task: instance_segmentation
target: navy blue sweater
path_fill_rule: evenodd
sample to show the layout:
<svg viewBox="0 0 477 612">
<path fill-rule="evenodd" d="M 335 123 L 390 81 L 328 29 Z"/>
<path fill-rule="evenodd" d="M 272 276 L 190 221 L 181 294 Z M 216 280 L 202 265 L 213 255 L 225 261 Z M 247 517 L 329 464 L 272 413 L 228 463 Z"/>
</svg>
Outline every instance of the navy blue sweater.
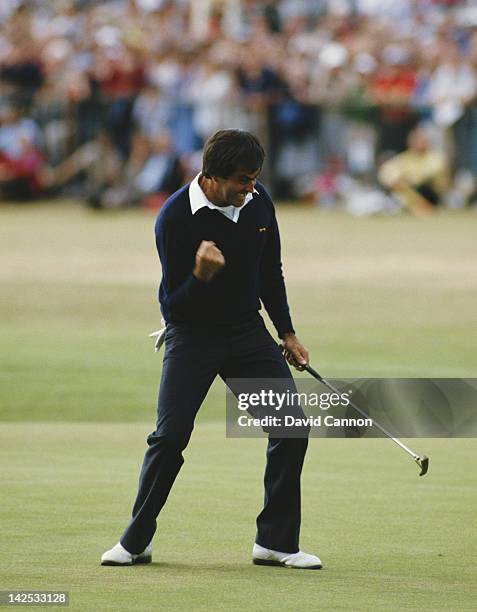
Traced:
<svg viewBox="0 0 477 612">
<path fill-rule="evenodd" d="M 280 337 L 285 333 L 294 331 L 290 316 L 281 264 L 279 232 L 272 201 L 263 186 L 257 182 L 255 197 L 241 210 L 237 224 L 233 222 L 218 211 L 205 207 L 192 214 L 189 197 L 189 185 L 185 186 L 170 197 L 161 210 L 155 225 L 156 243 L 162 267 L 162 279 L 159 290 L 159 299 L 163 316 L 166 322 L 213 326 L 239 324 L 255 316 L 263 303 Z M 214 241 L 224 255 L 225 267 L 208 283 L 200 281 L 193 276 L 196 252 L 202 240 Z"/>
</svg>

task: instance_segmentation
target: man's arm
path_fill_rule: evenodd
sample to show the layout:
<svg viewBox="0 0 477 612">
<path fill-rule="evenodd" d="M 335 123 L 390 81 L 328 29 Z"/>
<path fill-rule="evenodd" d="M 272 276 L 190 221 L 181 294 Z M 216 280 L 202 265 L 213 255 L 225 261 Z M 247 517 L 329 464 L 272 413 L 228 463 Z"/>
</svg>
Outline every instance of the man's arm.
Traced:
<svg viewBox="0 0 477 612">
<path fill-rule="evenodd" d="M 272 208 L 272 218 L 266 241 L 261 263 L 260 276 L 260 297 L 282 341 L 282 350 L 289 364 L 300 370 L 309 360 L 308 350 L 304 347 L 295 334 L 290 316 L 282 267 L 281 256 L 281 245 L 278 225 L 271 200 L 269 201 Z"/>
<path fill-rule="evenodd" d="M 267 227 L 266 240 L 260 264 L 260 298 L 272 321 L 281 339 L 285 333 L 294 333 L 287 300 L 286 291 L 282 268 L 281 255 L 281 246 L 278 226 L 273 208 L 273 204 L 269 201 L 272 208 L 272 214 L 269 229 Z"/>
<path fill-rule="evenodd" d="M 220 251 L 212 241 L 202 241 L 195 255 L 195 264 L 193 268 L 181 283 L 172 291 L 168 293 L 165 305 L 167 309 L 177 309 L 183 311 L 193 306 L 207 291 L 209 284 L 217 273 L 225 266 L 225 259 Z M 180 231 L 175 232 L 175 223 L 161 214 L 156 224 L 156 243 L 162 267 L 162 273 L 167 285 L 174 284 L 175 272 L 181 257 L 185 255 L 181 248 Z"/>
<path fill-rule="evenodd" d="M 200 281 L 208 283 L 211 282 L 214 277 L 225 265 L 225 258 L 214 242 L 203 240 L 199 246 L 195 258 L 195 266 L 192 275 Z"/>
<path fill-rule="evenodd" d="M 293 332 L 288 334 L 285 334 L 282 340 L 282 351 L 288 363 L 300 371 L 304 370 L 303 366 L 309 363 L 309 354 L 308 350 L 299 340 Z"/>
</svg>

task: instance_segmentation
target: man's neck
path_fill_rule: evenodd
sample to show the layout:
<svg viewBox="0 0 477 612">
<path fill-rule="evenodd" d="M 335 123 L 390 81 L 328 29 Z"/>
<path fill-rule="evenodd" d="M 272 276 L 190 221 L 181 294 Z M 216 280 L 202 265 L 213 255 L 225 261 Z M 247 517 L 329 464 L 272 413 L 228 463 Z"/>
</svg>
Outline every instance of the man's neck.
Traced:
<svg viewBox="0 0 477 612">
<path fill-rule="evenodd" d="M 212 180 L 208 178 L 201 174 L 199 175 L 198 183 L 204 194 L 209 201 L 216 206 L 220 207 L 224 207 L 229 206 L 222 201 L 218 199 L 215 189 L 214 189 Z"/>
</svg>

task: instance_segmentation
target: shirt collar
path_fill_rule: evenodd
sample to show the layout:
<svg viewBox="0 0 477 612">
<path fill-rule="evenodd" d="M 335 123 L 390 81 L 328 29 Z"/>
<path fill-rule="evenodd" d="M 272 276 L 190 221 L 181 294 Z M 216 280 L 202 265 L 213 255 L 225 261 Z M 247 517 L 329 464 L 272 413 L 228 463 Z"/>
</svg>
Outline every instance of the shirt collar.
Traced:
<svg viewBox="0 0 477 612">
<path fill-rule="evenodd" d="M 199 210 L 204 207 L 207 207 L 213 210 L 224 212 L 223 208 L 231 208 L 229 207 L 219 207 L 209 201 L 199 184 L 199 178 L 202 174 L 200 173 L 191 181 L 189 188 L 189 195 L 191 210 L 193 215 Z M 241 207 L 232 207 L 234 208 L 232 221 L 237 222 L 241 211 L 254 196 L 258 192 L 255 188 L 252 194 L 248 193 L 245 198 Z"/>
</svg>

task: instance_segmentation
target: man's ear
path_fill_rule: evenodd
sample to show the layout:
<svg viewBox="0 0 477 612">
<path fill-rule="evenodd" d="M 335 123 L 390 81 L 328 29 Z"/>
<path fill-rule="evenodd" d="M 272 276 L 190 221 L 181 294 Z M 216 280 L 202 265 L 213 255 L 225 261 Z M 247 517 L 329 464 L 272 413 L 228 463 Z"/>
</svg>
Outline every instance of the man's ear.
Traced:
<svg viewBox="0 0 477 612">
<path fill-rule="evenodd" d="M 214 182 L 218 182 L 219 181 L 219 177 L 208 174 L 203 173 L 202 176 L 205 178 Z"/>
</svg>

